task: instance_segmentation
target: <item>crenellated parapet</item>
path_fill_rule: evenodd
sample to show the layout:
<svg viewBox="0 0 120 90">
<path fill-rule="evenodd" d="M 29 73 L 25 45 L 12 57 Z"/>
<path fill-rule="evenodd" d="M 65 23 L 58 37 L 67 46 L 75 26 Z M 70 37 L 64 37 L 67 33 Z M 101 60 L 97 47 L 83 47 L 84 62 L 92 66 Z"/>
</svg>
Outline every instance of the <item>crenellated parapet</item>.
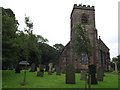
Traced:
<svg viewBox="0 0 120 90">
<path fill-rule="evenodd" d="M 95 11 L 95 7 L 94 6 L 86 5 L 78 4 L 80 5 L 75 4 L 74 5 L 73 9 L 79 9 L 83 10 L 81 9 L 86 10 L 91 10 Z"/>
</svg>

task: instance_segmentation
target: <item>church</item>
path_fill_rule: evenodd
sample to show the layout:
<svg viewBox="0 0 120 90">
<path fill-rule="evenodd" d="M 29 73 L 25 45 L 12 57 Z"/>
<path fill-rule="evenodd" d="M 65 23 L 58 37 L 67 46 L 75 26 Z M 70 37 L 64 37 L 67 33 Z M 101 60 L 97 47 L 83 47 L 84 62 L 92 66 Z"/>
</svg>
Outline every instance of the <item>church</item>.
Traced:
<svg viewBox="0 0 120 90">
<path fill-rule="evenodd" d="M 66 67 L 69 63 L 71 59 L 71 55 L 72 57 L 72 63 L 75 69 L 76 74 L 77 73 L 81 72 L 81 70 L 87 70 L 88 68 L 88 61 L 90 66 L 92 64 L 96 65 L 97 68 L 102 66 L 103 67 L 105 71 L 109 71 L 110 63 L 110 54 L 109 50 L 110 50 L 106 45 L 101 39 L 100 36 L 98 38 L 98 34 L 95 24 L 95 8 L 94 6 L 86 5 L 88 6 L 84 5 L 79 4 L 81 5 L 74 4 L 73 9 L 71 13 L 70 20 L 71 18 L 71 25 L 70 40 L 66 46 L 64 48 L 61 53 L 59 57 L 59 66 L 61 70 L 62 73 L 66 73 Z M 73 38 L 76 31 L 76 25 L 79 25 L 77 24 L 83 25 L 85 26 L 85 30 L 87 31 L 89 39 L 90 39 L 91 46 L 95 48 L 92 48 L 91 51 L 92 52 L 89 61 L 87 55 L 85 54 L 82 55 L 82 58 L 79 58 L 81 57 L 75 55 L 73 56 L 73 54 L 72 47 L 75 47 L 70 43 L 74 43 Z"/>
</svg>

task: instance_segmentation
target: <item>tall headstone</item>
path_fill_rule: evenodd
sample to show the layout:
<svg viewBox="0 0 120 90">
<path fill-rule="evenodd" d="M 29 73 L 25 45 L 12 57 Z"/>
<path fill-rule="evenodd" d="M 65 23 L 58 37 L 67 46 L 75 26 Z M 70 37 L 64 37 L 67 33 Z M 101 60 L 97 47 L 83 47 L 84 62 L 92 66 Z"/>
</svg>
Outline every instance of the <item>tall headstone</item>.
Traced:
<svg viewBox="0 0 120 90">
<path fill-rule="evenodd" d="M 56 72 L 55 71 L 55 68 L 52 68 L 52 73 Z"/>
<path fill-rule="evenodd" d="M 53 64 L 51 63 L 49 63 L 48 67 L 49 65 L 49 69 L 48 74 L 51 75 L 52 73 L 52 68 Z"/>
<path fill-rule="evenodd" d="M 104 70 L 102 66 L 98 68 L 97 71 L 97 80 L 99 81 L 103 81 L 104 75 Z"/>
<path fill-rule="evenodd" d="M 115 74 L 118 74 L 118 69 L 117 62 L 113 63 L 115 64 Z"/>
<path fill-rule="evenodd" d="M 92 64 L 93 65 L 89 65 L 89 69 L 90 79 L 90 83 L 93 84 L 97 84 L 96 71 L 96 66 Z"/>
<path fill-rule="evenodd" d="M 37 67 L 36 67 L 35 63 L 33 63 L 31 64 L 31 68 L 30 72 L 34 72 L 37 71 Z"/>
<path fill-rule="evenodd" d="M 81 75 L 80 80 L 87 80 L 87 72 L 83 70 L 82 72 L 81 70 Z"/>
<path fill-rule="evenodd" d="M 44 71 L 45 65 L 40 65 L 39 68 L 40 66 L 40 70 L 41 71 L 37 72 L 37 76 L 43 77 L 44 75 Z"/>
<path fill-rule="evenodd" d="M 56 66 L 56 75 L 60 75 L 61 74 L 60 67 L 58 66 Z"/>
<path fill-rule="evenodd" d="M 15 73 L 20 73 L 21 69 L 20 65 L 17 65 L 16 69 L 15 67 Z"/>
<path fill-rule="evenodd" d="M 74 72 L 75 74 L 75 69 L 73 65 L 69 64 L 68 66 L 67 64 L 66 71 L 66 84 L 75 84 L 75 76 Z"/>
</svg>

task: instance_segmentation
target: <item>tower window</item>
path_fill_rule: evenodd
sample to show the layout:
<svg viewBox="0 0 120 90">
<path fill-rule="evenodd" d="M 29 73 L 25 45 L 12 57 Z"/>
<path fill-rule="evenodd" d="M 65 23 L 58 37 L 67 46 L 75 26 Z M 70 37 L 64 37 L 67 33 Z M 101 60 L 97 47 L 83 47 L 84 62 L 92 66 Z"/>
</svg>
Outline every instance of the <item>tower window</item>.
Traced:
<svg viewBox="0 0 120 90">
<path fill-rule="evenodd" d="M 82 15 L 82 19 L 81 22 L 82 20 L 82 24 L 88 24 L 88 15 L 84 14 Z"/>
</svg>

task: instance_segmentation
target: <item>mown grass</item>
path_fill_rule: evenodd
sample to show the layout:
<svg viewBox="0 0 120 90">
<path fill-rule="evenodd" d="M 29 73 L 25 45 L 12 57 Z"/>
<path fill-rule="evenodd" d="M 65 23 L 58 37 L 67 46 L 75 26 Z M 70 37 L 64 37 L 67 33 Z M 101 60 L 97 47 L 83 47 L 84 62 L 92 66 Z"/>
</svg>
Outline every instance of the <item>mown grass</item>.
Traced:
<svg viewBox="0 0 120 90">
<path fill-rule="evenodd" d="M 27 76 L 26 80 L 27 84 L 25 86 L 21 86 L 20 83 L 23 82 L 24 71 L 23 71 L 19 74 L 17 74 L 13 71 L 15 70 L 3 70 L 2 73 L 2 87 L 5 88 L 85 88 L 85 81 L 81 80 L 80 79 L 80 74 L 76 74 L 76 84 L 65 84 L 65 74 L 57 75 L 56 74 L 56 73 L 51 74 L 53 75 L 48 75 L 47 71 L 46 73 L 45 71 L 44 77 L 37 77 L 36 74 L 38 72 L 31 72 L 27 71 Z M 90 87 L 95 88 L 118 88 L 118 75 L 116 75 L 113 73 L 105 73 L 104 81 L 102 82 L 98 82 L 98 85 L 93 85 Z"/>
</svg>

